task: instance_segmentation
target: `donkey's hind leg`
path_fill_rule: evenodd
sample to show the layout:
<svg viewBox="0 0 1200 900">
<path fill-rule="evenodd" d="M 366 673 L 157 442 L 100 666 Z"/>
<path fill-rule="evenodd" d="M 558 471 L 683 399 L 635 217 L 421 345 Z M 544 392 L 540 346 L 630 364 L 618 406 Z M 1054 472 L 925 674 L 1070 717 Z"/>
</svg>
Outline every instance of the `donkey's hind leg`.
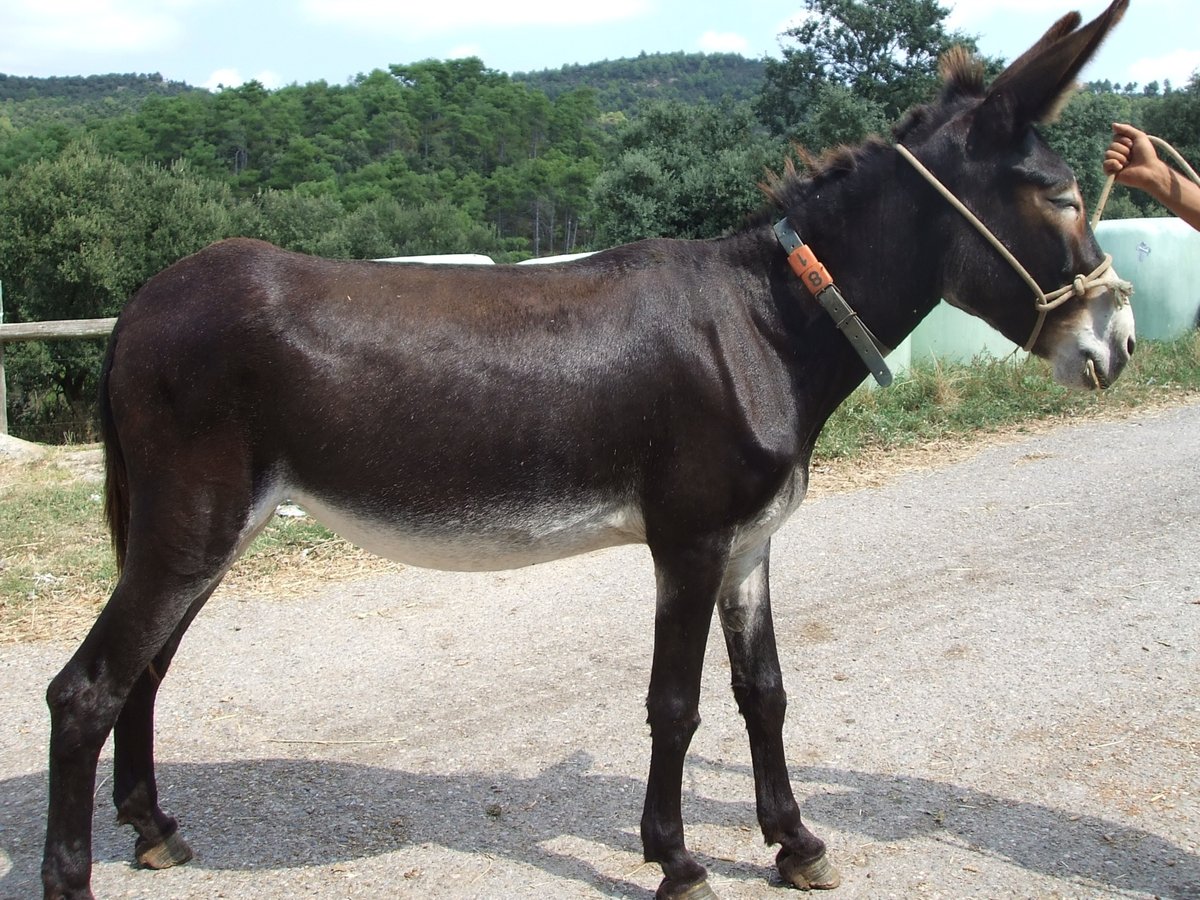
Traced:
<svg viewBox="0 0 1200 900">
<path fill-rule="evenodd" d="M 193 856 L 191 849 L 179 834 L 176 820 L 162 811 L 158 804 L 158 791 L 154 768 L 154 706 L 158 690 L 186 629 L 215 589 L 215 584 L 193 603 L 171 637 L 137 679 L 116 721 L 113 732 L 114 748 L 113 802 L 116 807 L 118 824 L 132 824 L 138 835 L 134 853 L 138 863 L 148 868 L 160 869 L 188 862 Z"/>
<path fill-rule="evenodd" d="M 195 597 L 147 597 L 139 603 L 140 592 L 124 575 L 91 631 L 64 669 L 53 679 L 46 694 L 51 720 L 47 830 L 42 872 L 45 898 L 90 898 L 91 824 L 97 764 L 101 748 L 152 660 L 182 622 Z M 135 704 L 150 709 L 143 701 L 135 700 Z"/>
<path fill-rule="evenodd" d="M 139 830 L 139 855 L 175 836 L 174 848 L 154 858 L 187 857 L 172 821 L 158 809 L 154 786 L 151 736 L 156 672 L 170 660 L 188 624 L 220 580 L 246 536 L 251 514 L 249 478 L 244 486 L 210 480 L 204 488 L 159 483 L 150 496 L 136 497 L 124 570 L 110 600 L 76 653 L 51 683 L 46 695 L 51 717 L 48 816 L 42 875 L 46 898 L 90 898 L 91 828 L 97 761 L 104 742 L 119 720 L 114 765 L 118 780 L 115 793 L 120 816 Z"/>
<path fill-rule="evenodd" d="M 113 800 L 117 810 L 119 823 L 132 825 L 138 834 L 135 850 L 137 862 L 149 868 L 160 869 L 188 862 L 192 857 L 191 849 L 178 833 L 177 822 L 160 809 L 154 766 L 154 705 L 159 687 L 187 629 L 214 591 L 226 569 L 265 524 L 275 504 L 268 497 L 255 514 L 248 503 L 229 503 L 237 513 L 226 522 L 206 569 L 216 565 L 218 570 L 208 587 L 194 600 L 166 642 L 138 677 L 116 721 L 114 731 L 114 779 Z M 231 542 L 232 550 L 221 552 Z"/>
</svg>

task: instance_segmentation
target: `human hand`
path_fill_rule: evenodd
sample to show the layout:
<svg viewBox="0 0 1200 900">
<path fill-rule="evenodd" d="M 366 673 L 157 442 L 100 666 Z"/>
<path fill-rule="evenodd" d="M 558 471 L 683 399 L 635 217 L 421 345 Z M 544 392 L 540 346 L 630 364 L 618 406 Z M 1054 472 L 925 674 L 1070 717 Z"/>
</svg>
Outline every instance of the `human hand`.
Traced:
<svg viewBox="0 0 1200 900">
<path fill-rule="evenodd" d="M 1114 138 L 1105 152 L 1103 167 L 1107 174 L 1115 175 L 1116 182 L 1148 192 L 1153 196 L 1160 196 L 1165 189 L 1164 179 L 1169 179 L 1169 171 L 1164 163 L 1159 159 L 1152 143 L 1144 133 L 1130 125 L 1119 123 L 1112 123 Z"/>
</svg>

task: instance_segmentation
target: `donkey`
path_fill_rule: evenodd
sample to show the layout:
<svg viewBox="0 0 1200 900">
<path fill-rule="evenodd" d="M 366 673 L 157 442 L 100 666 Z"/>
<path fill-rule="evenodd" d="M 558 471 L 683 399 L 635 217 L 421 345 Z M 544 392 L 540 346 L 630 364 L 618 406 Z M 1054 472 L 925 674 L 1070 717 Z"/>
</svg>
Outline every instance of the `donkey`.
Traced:
<svg viewBox="0 0 1200 900">
<path fill-rule="evenodd" d="M 1033 127 L 1052 113 L 1127 5 L 1119 0 L 1084 28 L 1078 13 L 1065 16 L 986 88 L 981 66 L 960 50 L 943 60 L 941 95 L 894 126 L 894 137 L 835 152 L 803 177 L 790 165 L 763 186 L 783 217 L 713 241 L 646 240 L 549 267 L 447 267 L 322 260 L 241 238 L 216 243 L 157 274 L 128 302 L 111 337 L 101 381 L 107 515 L 120 568 L 118 584 L 85 640 L 50 685 L 49 803 L 42 877 L 46 898 L 90 898 L 91 826 L 98 754 L 114 731 L 113 797 L 120 821 L 136 829 L 136 859 L 151 869 L 187 862 L 192 852 L 159 802 L 153 766 L 153 710 L 157 691 L 187 628 L 232 564 L 286 496 L 341 535 L 384 556 L 421 566 L 469 571 L 511 568 L 634 541 L 648 544 L 656 571 L 657 595 L 648 697 L 651 755 L 641 831 L 645 858 L 663 868 L 657 898 L 713 898 L 704 868 L 685 847 L 681 807 L 682 767 L 698 717 L 702 659 L 715 607 L 731 660 L 733 691 L 748 732 L 760 826 L 785 881 L 802 889 L 835 887 L 840 879 L 822 841 L 805 827 L 788 780 L 782 731 L 786 703 L 769 604 L 769 540 L 804 498 L 813 443 L 830 414 L 877 364 L 877 346 L 895 346 L 943 297 L 1049 361 L 1059 382 L 1092 391 L 1112 384 L 1134 351 L 1133 312 L 1086 223 L 1077 181 Z M 832 275 L 847 299 L 826 292 Z"/>
</svg>

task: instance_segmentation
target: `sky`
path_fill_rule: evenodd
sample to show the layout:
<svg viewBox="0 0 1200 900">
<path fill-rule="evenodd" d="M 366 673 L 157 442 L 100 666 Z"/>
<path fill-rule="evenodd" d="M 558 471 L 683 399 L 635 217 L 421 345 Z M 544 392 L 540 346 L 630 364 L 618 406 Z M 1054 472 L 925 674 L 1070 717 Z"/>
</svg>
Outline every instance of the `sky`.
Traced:
<svg viewBox="0 0 1200 900">
<path fill-rule="evenodd" d="M 37 76 L 159 72 L 167 79 L 216 90 L 256 79 L 269 88 L 320 81 L 341 85 L 370 70 L 431 58 L 480 57 L 487 67 L 506 72 L 530 71 L 657 52 L 728 51 L 750 57 L 779 56 L 779 37 L 804 6 L 799 0 L 450 0 L 54 0 L 4 0 L 0 5 L 0 74 Z M 1128 14 L 1080 78 L 1139 84 L 1167 80 L 1181 88 L 1200 65 L 1200 33 L 1195 0 L 1132 0 Z M 1105 8 L 1105 0 L 942 0 L 951 27 L 975 36 L 983 53 L 1011 60 L 1030 45 L 1058 16 L 1077 8 L 1088 21 Z"/>
</svg>

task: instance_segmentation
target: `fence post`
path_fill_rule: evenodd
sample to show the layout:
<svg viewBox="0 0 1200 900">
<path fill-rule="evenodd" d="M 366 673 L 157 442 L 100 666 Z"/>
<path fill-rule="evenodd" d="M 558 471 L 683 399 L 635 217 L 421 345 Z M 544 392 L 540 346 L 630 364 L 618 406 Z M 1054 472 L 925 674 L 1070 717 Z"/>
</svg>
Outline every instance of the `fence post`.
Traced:
<svg viewBox="0 0 1200 900">
<path fill-rule="evenodd" d="M 8 435 L 6 377 L 4 363 L 5 345 L 4 341 L 0 339 L 0 435 Z M 0 324 L 3 324 L 3 285 L 0 281 Z"/>
</svg>

